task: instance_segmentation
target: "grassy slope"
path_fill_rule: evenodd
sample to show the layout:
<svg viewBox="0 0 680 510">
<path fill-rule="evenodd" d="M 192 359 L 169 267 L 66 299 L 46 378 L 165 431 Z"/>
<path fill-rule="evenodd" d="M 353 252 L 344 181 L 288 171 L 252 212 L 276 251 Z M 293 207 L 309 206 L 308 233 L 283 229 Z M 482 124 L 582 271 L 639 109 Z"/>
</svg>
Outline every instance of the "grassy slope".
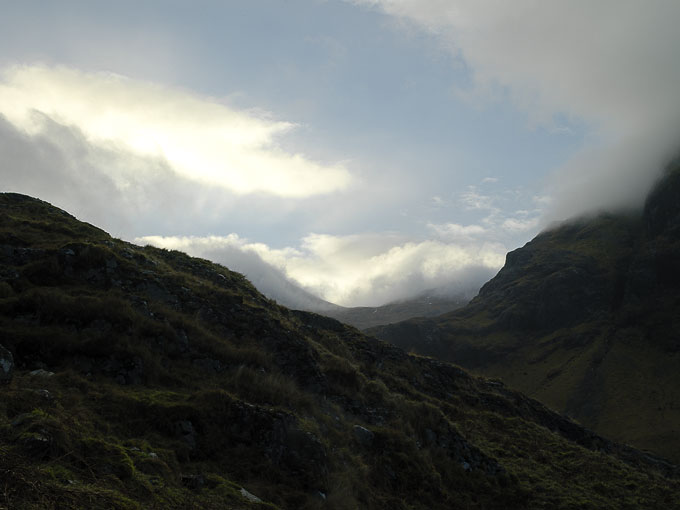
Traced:
<svg viewBox="0 0 680 510">
<path fill-rule="evenodd" d="M 452 366 L 403 352 L 322 316 L 284 309 L 265 299 L 241 276 L 222 267 L 179 253 L 128 245 L 40 201 L 16 195 L 0 195 L 0 342 L 13 352 L 17 366 L 13 381 L 0 389 L 0 506 L 7 508 L 294 508 L 365 509 L 500 508 L 667 508 L 680 505 L 680 483 L 667 477 L 677 470 L 593 435 L 497 382 L 472 377 Z M 260 503 L 247 502 L 239 491 L 244 487 L 264 500 Z M 37 368 L 55 373 L 51 376 L 29 373 Z"/>
</svg>

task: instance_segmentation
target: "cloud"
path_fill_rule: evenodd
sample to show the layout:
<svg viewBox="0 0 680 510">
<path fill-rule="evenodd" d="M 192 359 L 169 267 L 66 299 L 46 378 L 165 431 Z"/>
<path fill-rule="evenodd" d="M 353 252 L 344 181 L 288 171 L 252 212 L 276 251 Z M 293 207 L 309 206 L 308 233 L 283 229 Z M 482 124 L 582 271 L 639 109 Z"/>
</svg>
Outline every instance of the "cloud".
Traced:
<svg viewBox="0 0 680 510">
<path fill-rule="evenodd" d="M 529 122 L 553 128 L 560 118 L 584 124 L 589 132 L 588 146 L 559 170 L 549 184 L 554 200 L 549 216 L 570 215 L 597 208 L 614 208 L 638 205 L 666 162 L 674 155 L 680 141 L 680 102 L 676 100 L 680 85 L 680 32 L 676 29 L 680 15 L 680 3 L 671 1 L 603 0 L 596 2 L 581 0 L 546 2 L 537 0 L 470 2 L 451 0 L 352 0 L 357 4 L 368 5 L 437 35 L 442 43 L 470 72 L 470 88 L 459 95 L 486 102 L 509 100 L 528 114 Z"/>
<path fill-rule="evenodd" d="M 477 191 L 476 186 L 468 186 L 467 190 L 460 193 L 459 198 L 460 203 L 468 210 L 487 210 L 493 212 L 498 212 L 498 208 L 494 204 L 494 196 L 482 194 Z"/>
<path fill-rule="evenodd" d="M 334 306 L 305 291 L 297 284 L 290 279 L 274 260 L 277 256 L 277 250 L 271 250 L 264 244 L 251 243 L 235 234 L 224 236 L 207 236 L 203 237 L 191 236 L 148 236 L 136 238 L 135 242 L 173 250 L 178 250 L 217 262 L 245 275 L 266 296 L 290 308 L 309 310 L 320 312 L 333 308 Z M 284 257 L 292 254 L 290 250 L 281 250 L 278 257 Z M 259 255 L 264 252 L 270 255 L 270 262 L 266 261 Z"/>
<path fill-rule="evenodd" d="M 435 288 L 472 294 L 502 265 L 506 247 L 500 244 L 484 242 L 489 238 L 476 226 L 451 224 L 433 227 L 436 239 L 425 241 L 393 233 L 346 235 L 303 234 L 298 243 L 284 242 L 289 247 L 275 248 L 234 235 L 208 236 L 204 232 L 223 232 L 236 227 L 240 211 L 249 210 L 247 222 L 242 228 L 252 233 L 260 215 L 268 229 L 273 218 L 283 215 L 283 206 L 269 197 L 260 208 L 252 197 L 224 200 L 224 192 L 181 175 L 162 159 L 150 159 L 112 145 L 93 144 L 80 129 L 44 118 L 40 131 L 32 136 L 0 117 L 0 151 L 3 155 L 2 178 L 4 189 L 32 194 L 66 209 L 78 217 L 128 239 L 180 250 L 216 261 L 245 274 L 266 295 L 294 308 L 321 310 L 328 307 L 309 292 L 343 305 L 377 305 L 411 296 Z M 303 214 L 301 232 L 308 232 L 307 214 Z M 177 237 L 175 233 L 194 233 L 193 237 Z M 142 237 L 154 232 L 157 237 Z"/>
<path fill-rule="evenodd" d="M 469 187 L 458 194 L 458 201 L 466 210 L 483 213 L 484 217 L 477 219 L 481 224 L 474 223 L 467 225 L 451 222 L 438 224 L 434 223 L 427 223 L 428 229 L 439 239 L 446 242 L 480 243 L 484 239 L 493 239 L 508 244 L 514 244 L 519 236 L 524 237 L 535 234 L 544 224 L 545 208 L 551 205 L 550 201 L 544 196 L 528 196 L 526 190 L 521 187 L 507 189 L 502 192 L 486 194 L 479 193 L 474 185 Z M 534 209 L 516 209 L 512 211 L 511 207 L 533 201 Z"/>
<path fill-rule="evenodd" d="M 265 193 L 285 197 L 300 198 L 347 189 L 353 181 L 350 174 L 341 164 L 327 165 L 310 160 L 303 155 L 286 152 L 279 144 L 281 137 L 295 127 L 293 123 L 273 120 L 264 115 L 235 110 L 215 100 L 184 91 L 135 80 L 111 73 L 87 73 L 64 67 L 35 66 L 13 66 L 2 71 L 0 81 L 0 112 L 15 128 L 32 137 L 50 134 L 53 123 L 78 130 L 89 145 L 99 149 L 128 154 L 151 162 L 151 166 L 165 164 L 181 178 L 211 186 L 219 186 L 236 194 Z M 125 179 L 112 173 L 111 177 L 119 188 L 126 187 Z"/>
<path fill-rule="evenodd" d="M 430 289 L 446 289 L 471 295 L 503 265 L 506 249 L 502 244 L 482 241 L 449 243 L 436 240 L 409 242 L 390 234 L 366 234 L 343 236 L 312 234 L 302 239 L 300 248 L 273 249 L 262 243 L 252 243 L 233 234 L 227 236 L 195 237 L 142 237 L 136 241 L 171 249 L 180 249 L 194 255 L 213 259 L 249 276 L 256 275 L 255 285 L 266 294 L 284 302 L 289 298 L 280 290 L 285 282 L 292 283 L 333 303 L 346 306 L 374 306 L 409 297 Z"/>
<path fill-rule="evenodd" d="M 502 228 L 506 230 L 514 233 L 531 231 L 538 227 L 540 222 L 538 217 L 525 219 L 509 218 L 502 222 Z"/>
<path fill-rule="evenodd" d="M 34 195 L 54 203 L 81 218 L 127 239 L 182 251 L 222 263 L 231 269 L 244 273 L 267 296 L 294 308 L 321 310 L 327 305 L 318 301 L 310 292 L 330 301 L 345 305 L 378 305 L 436 288 L 472 294 L 502 266 L 506 249 L 504 243 L 489 243 L 489 239 L 503 239 L 498 223 L 507 216 L 500 215 L 487 225 L 445 223 L 428 225 L 430 240 L 414 239 L 410 236 L 392 233 L 345 235 L 310 234 L 282 248 L 250 241 L 237 235 L 207 236 L 204 232 L 219 232 L 232 227 L 242 210 L 252 211 L 245 227 L 252 233 L 255 218 L 282 215 L 282 209 L 267 199 L 265 209 L 256 209 L 253 199 L 243 198 L 242 202 L 223 199 L 224 193 L 178 175 L 167 163 L 158 160 L 155 165 L 136 155 L 90 144 L 79 130 L 48 121 L 42 133 L 32 136 L 18 130 L 0 117 L 0 152 L 4 157 L 2 170 L 3 188 Z M 523 220 L 532 215 L 515 213 L 510 216 Z M 504 198 L 489 196 L 491 206 Z M 175 236 L 179 233 L 196 233 L 192 236 Z M 159 235 L 144 238 L 149 232 Z"/>
<path fill-rule="evenodd" d="M 436 234 L 439 238 L 443 238 L 449 240 L 470 239 L 487 233 L 488 232 L 486 228 L 479 225 L 462 225 L 455 223 L 448 223 L 444 224 L 427 224 L 428 228 Z"/>
<path fill-rule="evenodd" d="M 680 146 L 680 127 L 664 126 L 636 136 L 630 136 L 618 142 L 607 145 L 606 149 L 594 148 L 583 150 L 568 161 L 560 170 L 549 178 L 547 193 L 551 198 L 546 204 L 546 214 L 544 221 L 558 221 L 574 215 L 602 210 L 633 209 L 641 206 L 650 188 L 656 181 L 667 164 L 675 157 Z"/>
<path fill-rule="evenodd" d="M 475 85 L 484 91 L 498 86 L 506 87 L 517 103 L 549 117 L 558 111 L 587 119 L 596 119 L 612 128 L 630 131 L 643 118 L 656 118 L 669 110 L 669 98 L 675 96 L 680 69 L 676 59 L 679 37 L 675 22 L 680 14 L 680 4 L 661 0 L 642 3 L 634 0 L 603 0 L 595 3 L 585 0 L 542 2 L 534 0 L 473 2 L 432 0 L 367 0 L 358 2 L 382 7 L 387 13 L 407 19 L 439 35 L 447 46 L 470 66 Z"/>
<path fill-rule="evenodd" d="M 298 253 L 286 258 L 282 265 L 287 275 L 306 289 L 334 303 L 355 306 L 369 306 L 406 298 L 432 288 L 447 288 L 457 291 L 476 292 L 483 282 L 495 273 L 503 265 L 506 248 L 500 244 L 481 241 L 448 243 L 437 240 L 406 241 L 396 236 L 376 234 L 363 234 L 344 236 L 312 234 L 303 239 Z"/>
<path fill-rule="evenodd" d="M 65 209 L 78 217 L 105 229 L 115 235 L 127 238 L 151 232 L 184 231 L 201 227 L 214 228 L 219 217 L 227 215 L 233 201 L 224 201 L 224 194 L 177 174 L 165 161 L 144 159 L 127 151 L 119 151 L 90 144 L 80 131 L 45 119 L 42 132 L 32 136 L 18 130 L 0 115 L 0 152 L 3 156 L 0 172 L 2 191 L 13 191 L 38 197 Z"/>
</svg>

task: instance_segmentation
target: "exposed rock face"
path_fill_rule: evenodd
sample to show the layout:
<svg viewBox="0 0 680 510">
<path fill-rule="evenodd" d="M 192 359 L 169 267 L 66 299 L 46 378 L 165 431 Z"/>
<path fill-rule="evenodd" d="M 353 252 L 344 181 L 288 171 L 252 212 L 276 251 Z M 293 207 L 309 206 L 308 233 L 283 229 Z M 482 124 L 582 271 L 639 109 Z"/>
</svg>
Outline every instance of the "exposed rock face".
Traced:
<svg viewBox="0 0 680 510">
<path fill-rule="evenodd" d="M 596 258 L 589 256 L 576 256 L 566 251 L 543 252 L 530 244 L 524 248 L 508 253 L 505 266 L 498 275 L 481 289 L 478 300 L 487 300 L 505 305 L 498 317 L 499 326 L 517 330 L 550 330 L 575 324 L 601 309 L 611 299 L 612 289 L 606 273 L 598 264 Z M 537 285 L 530 289 L 517 282 L 530 271 Z"/>
<path fill-rule="evenodd" d="M 645 204 L 643 216 L 648 241 L 643 245 L 632 262 L 627 283 L 627 290 L 638 297 L 652 294 L 658 291 L 677 291 L 680 287 L 680 163 L 678 168 L 666 175 L 659 183 L 649 196 Z"/>
<path fill-rule="evenodd" d="M 14 370 L 14 360 L 11 352 L 4 347 L 5 346 L 0 345 L 0 384 L 6 384 L 10 382 L 12 378 Z"/>
</svg>

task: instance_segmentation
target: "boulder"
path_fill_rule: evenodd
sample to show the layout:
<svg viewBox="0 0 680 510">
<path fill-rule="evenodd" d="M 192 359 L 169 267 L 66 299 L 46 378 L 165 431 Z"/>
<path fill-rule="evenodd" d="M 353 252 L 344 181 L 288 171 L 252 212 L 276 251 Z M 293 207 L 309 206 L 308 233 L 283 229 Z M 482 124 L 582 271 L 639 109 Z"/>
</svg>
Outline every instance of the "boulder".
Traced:
<svg viewBox="0 0 680 510">
<path fill-rule="evenodd" d="M 174 423 L 175 434 L 185 442 L 192 449 L 196 449 L 197 439 L 197 435 L 192 422 L 188 420 L 181 420 Z"/>
<path fill-rule="evenodd" d="M 263 502 L 262 501 L 262 500 L 248 491 L 244 488 L 240 488 L 240 493 L 244 498 L 250 502 L 257 503 Z"/>
<path fill-rule="evenodd" d="M 11 352 L 4 347 L 5 346 L 0 345 L 0 383 L 5 384 L 9 383 L 12 378 L 14 370 L 14 362 L 13 357 Z"/>
<path fill-rule="evenodd" d="M 44 459 L 49 457 L 52 445 L 52 437 L 46 430 L 40 429 L 39 431 L 26 433 L 22 441 L 24 448 L 27 454 L 35 459 Z"/>
<path fill-rule="evenodd" d="M 41 369 L 37 369 L 30 372 L 29 373 L 30 376 L 39 377 L 49 377 L 54 376 L 54 372 L 43 370 L 45 369 L 39 368 Z"/>
</svg>

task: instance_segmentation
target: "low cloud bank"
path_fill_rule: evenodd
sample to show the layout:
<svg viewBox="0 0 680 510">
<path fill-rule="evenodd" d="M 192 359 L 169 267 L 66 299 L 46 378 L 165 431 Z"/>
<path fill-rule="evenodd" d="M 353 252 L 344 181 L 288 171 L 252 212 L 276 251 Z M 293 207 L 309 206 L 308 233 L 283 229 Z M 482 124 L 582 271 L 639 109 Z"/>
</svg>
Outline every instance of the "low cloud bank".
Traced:
<svg viewBox="0 0 680 510">
<path fill-rule="evenodd" d="M 323 300 L 304 290 L 287 276 L 282 270 L 270 263 L 265 261 L 259 254 L 262 250 L 268 250 L 265 245 L 250 243 L 234 234 L 226 236 L 186 237 L 174 237 L 148 236 L 135 239 L 135 243 L 146 244 L 167 249 L 182 251 L 191 255 L 207 259 L 221 264 L 234 271 L 242 273 L 254 284 L 257 289 L 268 297 L 288 307 L 302 310 L 323 311 L 334 308 L 334 305 Z"/>
<path fill-rule="evenodd" d="M 233 234 L 228 236 L 194 237 L 143 237 L 135 241 L 169 249 L 175 249 L 219 262 L 252 278 L 255 285 L 265 294 L 288 305 L 293 298 L 290 283 L 326 300 L 342 306 L 375 306 L 408 298 L 433 289 L 471 296 L 503 265 L 506 249 L 501 244 L 488 242 L 448 243 L 437 240 L 406 242 L 390 235 L 368 235 L 334 236 L 313 234 L 302 239 L 300 248 L 273 249 L 261 243 L 251 243 Z"/>
</svg>

